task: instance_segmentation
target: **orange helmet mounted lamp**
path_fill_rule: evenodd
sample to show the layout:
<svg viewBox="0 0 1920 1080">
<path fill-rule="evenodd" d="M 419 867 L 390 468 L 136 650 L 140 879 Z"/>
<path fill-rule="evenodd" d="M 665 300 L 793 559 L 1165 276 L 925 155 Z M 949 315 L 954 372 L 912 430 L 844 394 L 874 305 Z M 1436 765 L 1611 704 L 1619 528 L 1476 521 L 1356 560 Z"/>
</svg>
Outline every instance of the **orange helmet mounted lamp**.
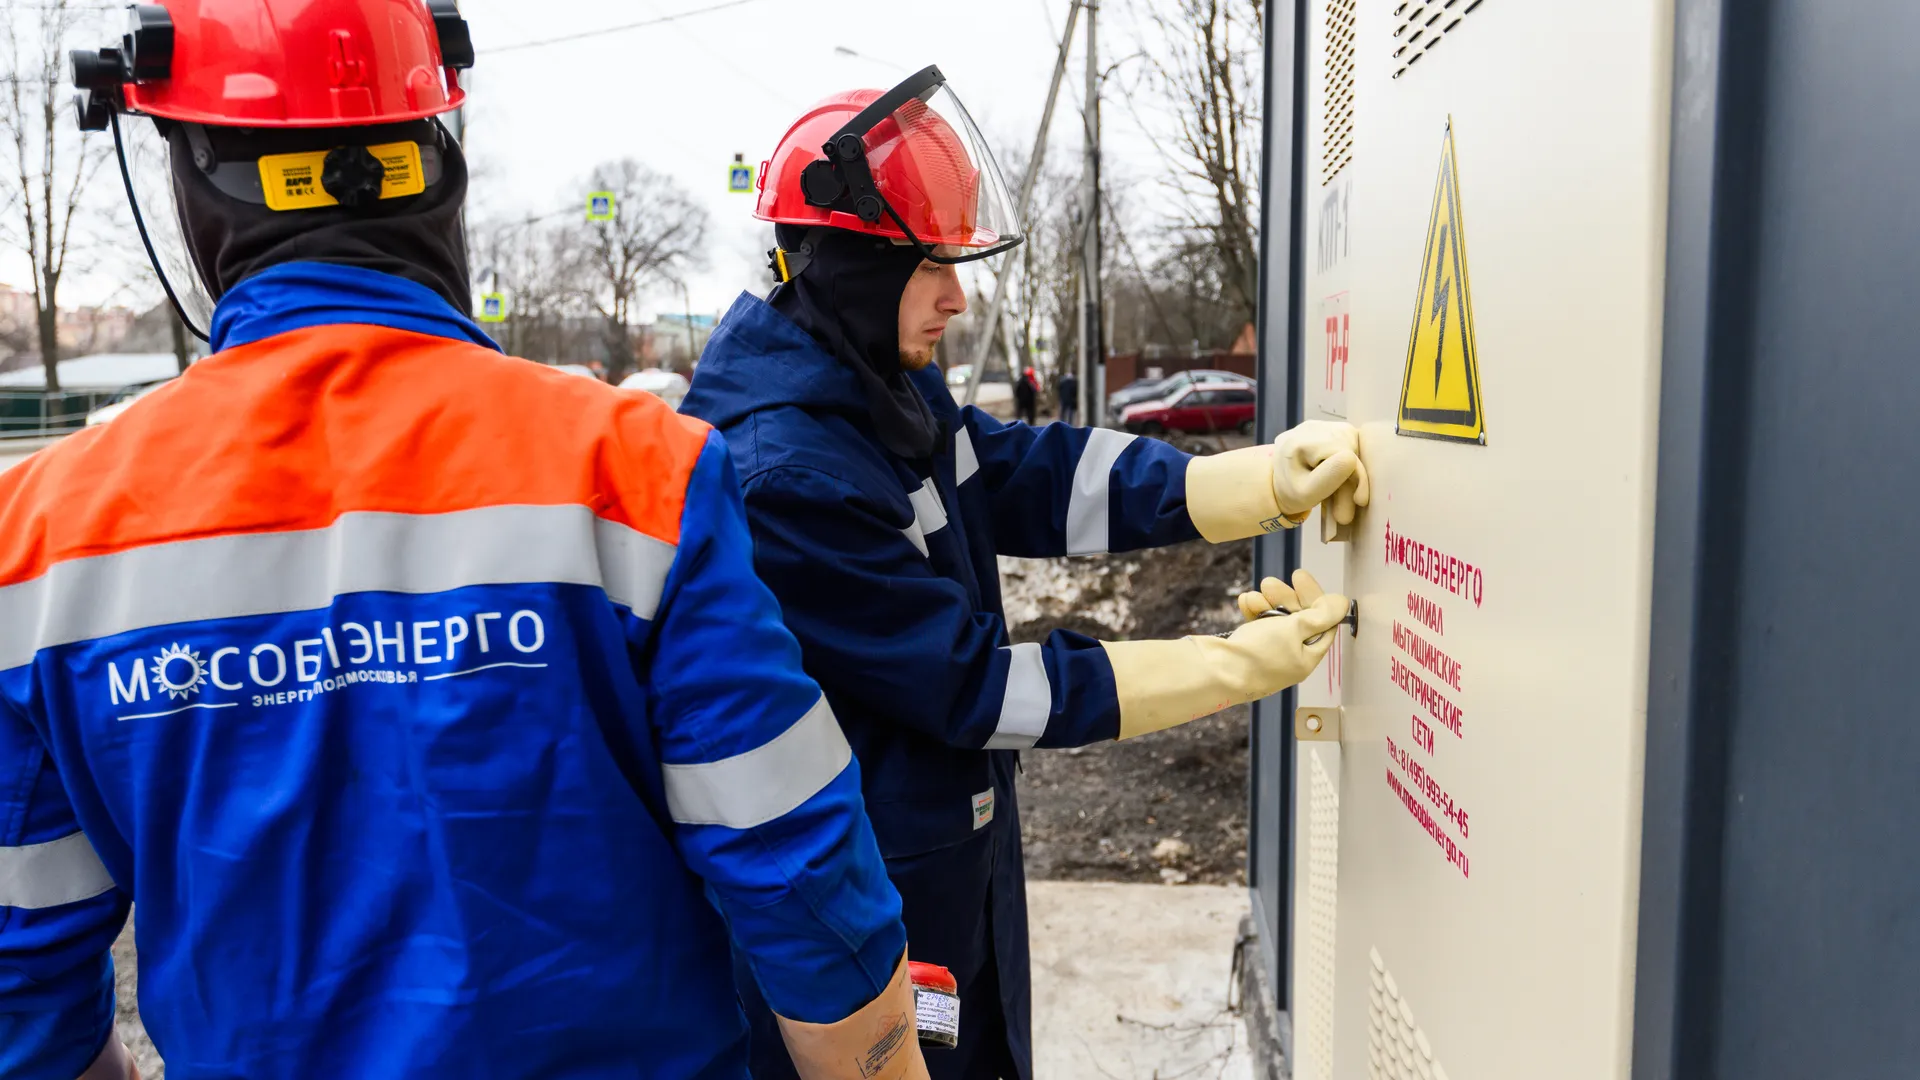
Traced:
<svg viewBox="0 0 1920 1080">
<path fill-rule="evenodd" d="M 977 127 L 937 66 L 927 66 L 888 91 L 858 90 L 834 95 L 815 105 L 791 126 L 764 167 L 755 217 L 780 224 L 838 228 L 912 244 L 931 262 L 956 263 L 989 257 L 1018 245 L 1024 239 L 1002 175 Z M 784 280 L 800 272 L 808 258 L 805 249 L 772 252 L 776 275 Z"/>
<path fill-rule="evenodd" d="M 419 193 L 438 182 L 453 138 L 434 118 L 460 107 L 466 98 L 458 74 L 474 64 L 474 47 L 455 0 L 165 0 L 128 5 L 128 27 L 117 45 L 70 53 L 78 126 L 87 131 L 110 130 L 136 225 L 166 294 L 189 329 L 202 339 L 215 302 L 186 245 L 175 209 L 169 138 L 178 140 L 208 184 L 230 199 L 280 212 L 339 206 L 357 209 Z M 123 130 L 122 114 L 151 120 Z"/>
</svg>

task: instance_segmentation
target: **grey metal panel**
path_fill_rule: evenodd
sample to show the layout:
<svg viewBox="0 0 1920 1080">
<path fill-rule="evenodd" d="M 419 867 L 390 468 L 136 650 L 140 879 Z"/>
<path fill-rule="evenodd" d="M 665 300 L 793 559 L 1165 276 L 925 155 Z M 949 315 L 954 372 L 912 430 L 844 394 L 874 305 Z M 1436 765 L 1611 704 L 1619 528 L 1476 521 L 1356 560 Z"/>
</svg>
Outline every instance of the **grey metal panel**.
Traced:
<svg viewBox="0 0 1920 1080">
<path fill-rule="evenodd" d="M 1920 637 L 1911 609 L 1920 589 L 1920 504 L 1913 498 L 1920 451 L 1920 302 L 1920 208 L 1912 178 L 1920 172 L 1920 70 L 1909 54 L 1920 33 L 1920 7 L 1909 0 L 1771 0 L 1722 14 L 1716 2 L 1680 0 L 1679 70 L 1687 72 L 1690 16 L 1711 27 L 1719 48 L 1717 128 L 1706 135 L 1719 159 L 1698 174 L 1701 128 L 1681 123 L 1688 83 L 1676 79 L 1675 175 L 1656 569 L 1635 1077 L 1761 1080 L 1911 1078 L 1919 1055 L 1920 870 L 1910 822 L 1920 818 L 1920 724 L 1914 723 L 1908 676 Z"/>
<path fill-rule="evenodd" d="M 1717 911 L 1717 872 L 1689 878 L 1689 870 L 1713 866 L 1718 847 L 1721 708 L 1717 698 L 1724 681 L 1714 657 L 1724 654 L 1723 628 L 1706 621 L 1724 594 L 1725 574 L 1713 583 L 1702 579 L 1724 561 L 1701 558 L 1712 542 L 1725 546 L 1725 529 L 1711 539 L 1706 534 L 1716 521 L 1708 496 L 1722 487 L 1709 472 L 1733 454 L 1711 454 L 1706 434 L 1710 420 L 1741 414 L 1732 404 L 1711 410 L 1708 401 L 1732 379 L 1711 380 L 1713 363 L 1727 360 L 1711 346 L 1739 323 L 1715 304 L 1715 241 L 1739 232 L 1744 223 L 1717 220 L 1723 100 L 1741 98 L 1723 90 L 1721 61 L 1725 31 L 1721 0 L 1676 0 L 1669 176 L 1669 213 L 1643 814 L 1641 890 L 1637 945 L 1633 1067 L 1634 1080 L 1663 1080 L 1700 1076 L 1700 978 L 1712 969 L 1711 942 L 1698 928 Z"/>
<path fill-rule="evenodd" d="M 1775 0 L 1771 11 L 1752 304 L 1750 396 L 1734 713 L 1728 744 L 1717 1072 L 1726 1077 L 1912 1077 L 1920 1072 L 1920 867 L 1911 823 L 1920 818 L 1920 724 L 1915 723 L 1911 674 L 1920 636 L 1914 601 L 1920 594 L 1920 502 L 1915 499 L 1920 451 L 1920 302 L 1920 197 L 1920 72 L 1911 50 L 1920 36 L 1920 7 L 1911 0 Z"/>
<path fill-rule="evenodd" d="M 1257 316 L 1260 439 L 1270 439 L 1299 419 L 1298 284 L 1301 209 L 1295 197 L 1303 160 L 1300 81 L 1305 71 L 1298 54 L 1309 0 L 1266 0 L 1265 117 L 1262 154 L 1261 259 L 1260 301 Z M 1293 802 L 1292 691 L 1253 704 L 1250 756 L 1249 879 L 1262 928 L 1261 949 L 1281 1010 L 1289 1008 L 1292 916 Z M 1254 581 L 1269 573 L 1283 575 L 1298 562 L 1295 538 L 1291 533 L 1260 538 L 1255 544 Z"/>
</svg>

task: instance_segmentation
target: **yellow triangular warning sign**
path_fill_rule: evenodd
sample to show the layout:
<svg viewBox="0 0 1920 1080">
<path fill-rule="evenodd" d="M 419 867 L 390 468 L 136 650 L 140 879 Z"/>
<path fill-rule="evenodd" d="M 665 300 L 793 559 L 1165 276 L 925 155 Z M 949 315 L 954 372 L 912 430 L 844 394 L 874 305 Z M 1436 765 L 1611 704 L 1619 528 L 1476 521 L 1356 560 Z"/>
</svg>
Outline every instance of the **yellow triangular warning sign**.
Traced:
<svg viewBox="0 0 1920 1080">
<path fill-rule="evenodd" d="M 1449 120 L 1433 199 L 1395 431 L 1402 435 L 1485 444 L 1485 429 L 1475 345 L 1467 259 L 1451 124 Z"/>
</svg>

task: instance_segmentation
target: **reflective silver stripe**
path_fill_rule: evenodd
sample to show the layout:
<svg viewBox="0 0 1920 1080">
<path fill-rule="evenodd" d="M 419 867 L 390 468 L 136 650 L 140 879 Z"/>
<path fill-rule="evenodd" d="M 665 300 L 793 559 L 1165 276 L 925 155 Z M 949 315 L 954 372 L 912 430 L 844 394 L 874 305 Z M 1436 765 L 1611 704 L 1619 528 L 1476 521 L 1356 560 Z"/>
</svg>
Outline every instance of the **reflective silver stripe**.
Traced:
<svg viewBox="0 0 1920 1080">
<path fill-rule="evenodd" d="M 656 615 L 667 577 L 677 553 L 675 546 L 619 523 L 596 517 L 593 524 L 600 573 L 598 582 L 612 602 L 629 607 L 637 618 L 652 620 Z"/>
<path fill-rule="evenodd" d="M 509 505 L 429 515 L 358 511 L 341 515 L 331 526 L 315 530 L 233 535 L 173 542 L 56 564 L 39 578 L 0 589 L 0 671 L 27 663 L 38 650 L 171 623 L 317 609 L 340 595 L 369 591 L 427 594 L 482 584 L 562 583 L 596 586 L 643 618 L 653 618 L 675 553 L 674 546 L 596 516 L 586 507 Z"/>
<path fill-rule="evenodd" d="M 756 827 L 793 811 L 835 779 L 851 761 L 852 751 L 824 697 L 782 734 L 755 749 L 708 764 L 662 764 L 669 813 L 674 821 L 687 824 L 714 824 L 742 830 Z"/>
<path fill-rule="evenodd" d="M 988 749 L 1030 749 L 1045 732 L 1052 708 L 1052 693 L 1041 646 L 1037 643 L 1024 643 L 1001 648 L 1010 654 L 1006 686 L 996 730 L 984 747 Z"/>
<path fill-rule="evenodd" d="M 67 836 L 48 842 L 16 847 L 0 847 L 0 907 L 39 909 L 73 903 L 103 894 L 114 887 L 114 882 L 84 834 L 75 832 Z"/>
<path fill-rule="evenodd" d="M 1076 466 L 1066 520 L 1066 550 L 1068 555 L 1076 555 L 1108 552 L 1110 545 L 1110 477 L 1113 464 L 1137 436 L 1102 428 L 1090 429 L 1090 436 Z"/>
<path fill-rule="evenodd" d="M 956 430 L 954 451 L 956 462 L 956 485 L 962 484 L 980 470 L 976 454 L 972 445 L 968 429 L 963 424 Z"/>
<path fill-rule="evenodd" d="M 901 531 L 925 557 L 929 552 L 925 538 L 946 528 L 948 521 L 936 483 L 931 477 L 923 482 L 922 486 L 909 494 L 909 500 L 915 515 L 914 522 Z"/>
<path fill-rule="evenodd" d="M 915 512 L 915 522 L 921 526 L 923 535 L 931 535 L 947 527 L 948 521 L 936 482 L 928 477 L 920 488 L 910 494 L 909 498 Z"/>
<path fill-rule="evenodd" d="M 929 550 L 920 524 L 917 520 L 901 530 L 907 540 L 919 551 L 922 556 L 929 556 Z"/>
</svg>

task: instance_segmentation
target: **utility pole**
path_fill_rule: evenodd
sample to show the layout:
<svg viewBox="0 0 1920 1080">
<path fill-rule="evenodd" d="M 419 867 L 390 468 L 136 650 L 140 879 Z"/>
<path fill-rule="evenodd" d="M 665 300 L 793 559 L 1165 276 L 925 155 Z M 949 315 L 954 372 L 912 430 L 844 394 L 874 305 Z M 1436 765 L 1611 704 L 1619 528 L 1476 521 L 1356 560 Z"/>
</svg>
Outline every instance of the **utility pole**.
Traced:
<svg viewBox="0 0 1920 1080">
<path fill-rule="evenodd" d="M 1032 193 L 1043 165 L 1050 126 L 1059 92 L 1067 67 L 1076 20 L 1084 3 L 1074 0 L 1070 4 L 1041 120 L 1020 186 L 1016 209 L 1020 227 L 1027 230 Z M 971 360 L 972 368 L 963 404 L 974 405 L 990 354 L 991 347 L 1018 269 L 1018 262 L 1007 255 L 996 277 L 995 294 Z M 1015 355 L 1009 352 L 1009 366 L 1016 364 Z"/>
<path fill-rule="evenodd" d="M 683 296 L 683 314 L 686 322 L 687 336 L 689 352 L 689 376 L 698 362 L 699 354 L 695 344 L 695 335 L 690 306 L 690 295 L 684 281 L 677 281 Z"/>
<path fill-rule="evenodd" d="M 1083 241 L 1080 282 L 1083 315 L 1079 346 L 1079 414 L 1088 426 L 1099 426 L 1105 418 L 1097 409 L 1104 404 L 1104 383 L 1096 385 L 1095 379 L 1104 358 L 1104 345 L 1101 276 L 1100 123 L 1099 107 L 1100 85 L 1096 29 L 1098 4 L 1085 2 L 1086 13 L 1086 59 L 1084 100 L 1085 154 L 1083 185 Z"/>
</svg>

